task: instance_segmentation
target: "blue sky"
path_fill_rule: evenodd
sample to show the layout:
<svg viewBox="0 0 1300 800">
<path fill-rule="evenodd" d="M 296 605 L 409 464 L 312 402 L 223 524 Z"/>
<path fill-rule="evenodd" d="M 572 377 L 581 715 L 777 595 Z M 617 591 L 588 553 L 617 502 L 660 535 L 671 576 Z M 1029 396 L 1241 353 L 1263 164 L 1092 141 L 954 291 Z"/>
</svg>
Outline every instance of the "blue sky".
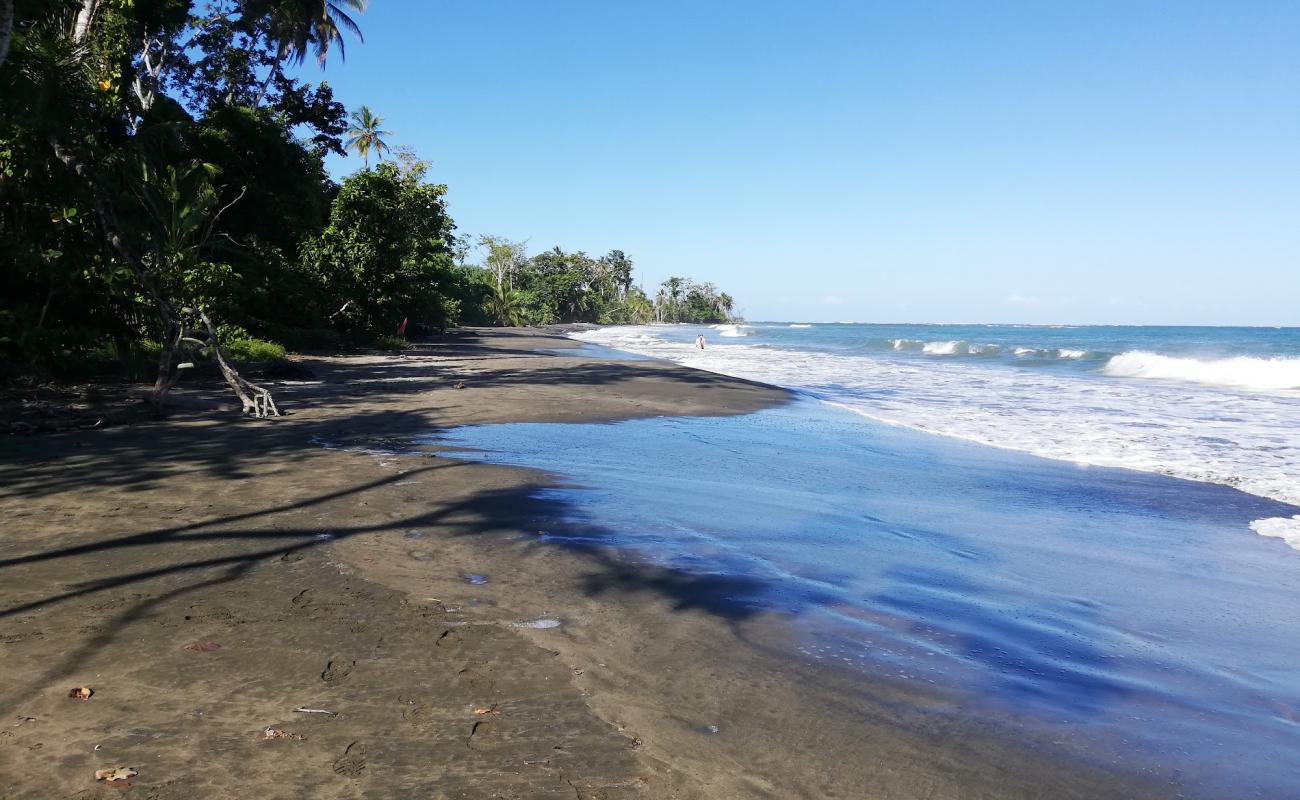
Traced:
<svg viewBox="0 0 1300 800">
<path fill-rule="evenodd" d="M 384 116 L 394 140 L 433 162 L 433 178 L 449 185 L 450 208 L 462 232 L 529 240 L 530 249 L 626 250 L 647 289 L 672 273 L 715 282 L 734 295 L 749 319 L 942 322 L 973 321 L 1192 324 L 1300 324 L 1300 3 L 1292 2 L 785 2 L 568 2 L 564 0 L 375 0 L 359 19 L 366 42 L 349 41 L 346 61 L 332 60 L 324 74 L 349 109 L 364 103 Z M 333 159 L 329 166 L 338 177 L 360 165 L 357 159 Z"/>
</svg>

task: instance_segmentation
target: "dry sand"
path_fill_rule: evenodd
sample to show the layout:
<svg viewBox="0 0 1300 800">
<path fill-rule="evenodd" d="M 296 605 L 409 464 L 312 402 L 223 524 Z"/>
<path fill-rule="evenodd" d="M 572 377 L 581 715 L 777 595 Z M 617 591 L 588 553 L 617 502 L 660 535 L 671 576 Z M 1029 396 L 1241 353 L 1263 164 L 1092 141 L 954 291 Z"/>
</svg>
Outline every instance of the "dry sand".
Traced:
<svg viewBox="0 0 1300 800">
<path fill-rule="evenodd" d="M 743 413 L 785 401 L 781 390 L 648 361 L 610 362 L 539 350 L 567 347 L 568 341 L 517 331 L 467 331 L 398 355 L 303 359 L 320 380 L 275 385 L 277 400 L 290 415 L 277 421 L 242 420 L 211 409 L 216 389 L 186 390 L 187 409 L 162 422 L 6 439 L 0 442 L 0 798 L 788 798 L 1080 798 L 1160 795 L 1158 788 L 1071 763 L 1042 742 L 1010 742 L 997 725 L 961 716 L 948 699 L 807 665 L 789 657 L 786 622 L 773 614 L 729 606 L 727 581 L 651 568 L 598 548 L 563 549 L 537 541 L 537 530 L 553 528 L 560 510 L 529 498 L 549 477 L 533 471 L 463 462 L 433 448 L 410 448 L 409 436 L 456 424 L 523 420 L 586 421 L 651 415 Z M 129 789 L 96 784 L 94 771 L 119 765 L 139 770 Z M 558 628 L 517 627 L 540 618 L 560 620 Z M 95 689 L 91 700 L 67 698 L 76 685 Z M 267 739 L 267 727 L 303 737 Z M 336 714 L 295 713 L 299 706 Z"/>
</svg>

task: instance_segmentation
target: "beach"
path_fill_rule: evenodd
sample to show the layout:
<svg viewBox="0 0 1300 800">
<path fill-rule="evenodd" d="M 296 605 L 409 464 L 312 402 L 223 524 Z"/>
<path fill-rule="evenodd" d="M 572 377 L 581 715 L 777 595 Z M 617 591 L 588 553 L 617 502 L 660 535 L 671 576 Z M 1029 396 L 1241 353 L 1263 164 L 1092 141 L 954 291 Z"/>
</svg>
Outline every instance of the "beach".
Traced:
<svg viewBox="0 0 1300 800">
<path fill-rule="evenodd" d="M 459 425 L 507 422 L 596 422 L 667 415 L 739 415 L 789 403 L 783 390 L 666 364 L 585 356 L 565 339 L 516 331 L 470 331 L 395 354 L 302 359 L 316 380 L 278 382 L 274 390 L 288 417 L 273 421 L 243 420 L 210 407 L 226 402 L 217 389 L 187 389 L 183 408 L 163 422 L 5 439 L 2 482 L 4 598 L 3 760 L 10 797 L 99 797 L 122 791 L 94 782 L 95 770 L 123 765 L 139 770 L 131 794 L 149 797 L 1045 797 L 1174 796 L 1176 786 L 1073 759 L 1048 740 L 1019 740 L 992 714 L 963 715 L 943 691 L 791 658 L 792 634 L 781 611 L 735 605 L 744 580 L 648 563 L 599 546 L 559 547 L 544 541 L 565 515 L 538 495 L 557 480 L 539 471 L 467 461 L 415 438 Z M 89 700 L 69 699 L 69 689 L 91 687 Z"/>
</svg>

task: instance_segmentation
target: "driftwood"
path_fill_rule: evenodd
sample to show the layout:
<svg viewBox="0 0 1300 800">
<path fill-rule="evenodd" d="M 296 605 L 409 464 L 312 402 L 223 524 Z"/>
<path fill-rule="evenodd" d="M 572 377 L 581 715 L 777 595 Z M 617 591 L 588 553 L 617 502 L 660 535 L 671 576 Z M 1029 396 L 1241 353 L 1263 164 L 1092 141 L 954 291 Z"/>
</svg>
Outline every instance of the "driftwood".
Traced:
<svg viewBox="0 0 1300 800">
<path fill-rule="evenodd" d="M 225 380 L 242 403 L 244 413 L 260 418 L 265 418 L 270 416 L 279 417 L 280 413 L 277 408 L 269 391 L 245 379 L 227 362 L 221 349 L 215 329 L 205 311 L 200 311 L 199 315 L 210 336 L 210 346 Z"/>
</svg>

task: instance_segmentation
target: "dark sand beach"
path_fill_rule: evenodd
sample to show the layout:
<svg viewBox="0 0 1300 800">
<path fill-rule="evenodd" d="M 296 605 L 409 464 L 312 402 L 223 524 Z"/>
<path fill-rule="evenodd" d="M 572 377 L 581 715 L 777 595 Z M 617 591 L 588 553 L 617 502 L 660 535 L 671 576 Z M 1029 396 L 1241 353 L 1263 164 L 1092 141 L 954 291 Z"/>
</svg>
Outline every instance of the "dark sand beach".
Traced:
<svg viewBox="0 0 1300 800">
<path fill-rule="evenodd" d="M 1017 741 L 992 720 L 956 713 L 943 694 L 787 658 L 789 631 L 778 614 L 725 602 L 741 589 L 728 580 L 640 564 L 598 547 L 562 548 L 538 542 L 537 531 L 558 513 L 532 494 L 553 479 L 537 471 L 470 462 L 411 438 L 457 425 L 514 421 L 584 422 L 664 415 L 735 415 L 787 402 L 782 390 L 652 361 L 612 361 L 589 357 L 565 339 L 515 331 L 469 331 L 394 354 L 304 358 L 316 380 L 272 384 L 286 418 L 270 421 L 239 420 L 216 388 L 185 389 L 182 406 L 169 420 L 0 441 L 0 607 L 0 798 L 355 798 L 1074 798 L 1176 796 L 1174 789 L 1076 763 L 1045 741 Z M 119 765 L 139 770 L 129 790 L 95 783 L 94 771 Z M 77 685 L 94 688 L 89 701 L 68 699 Z M 266 738 L 268 727 L 303 738 Z"/>
</svg>

